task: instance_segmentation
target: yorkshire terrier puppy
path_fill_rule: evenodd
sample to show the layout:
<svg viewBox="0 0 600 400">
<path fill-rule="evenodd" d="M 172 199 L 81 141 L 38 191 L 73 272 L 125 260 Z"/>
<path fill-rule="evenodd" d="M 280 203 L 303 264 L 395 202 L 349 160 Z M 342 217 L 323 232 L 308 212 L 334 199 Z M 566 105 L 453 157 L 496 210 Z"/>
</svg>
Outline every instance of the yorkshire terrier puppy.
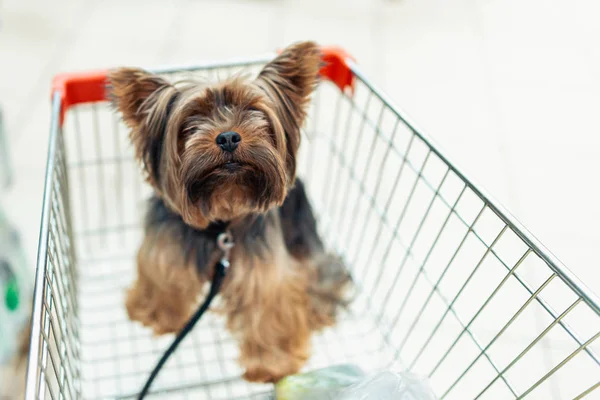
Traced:
<svg viewBox="0 0 600 400">
<path fill-rule="evenodd" d="M 240 344 L 240 360 L 248 381 L 273 382 L 299 371 L 309 356 L 311 333 L 334 323 L 338 309 L 346 303 L 351 284 L 350 276 L 339 259 L 325 251 L 304 187 L 296 177 L 296 158 L 310 97 L 318 81 L 321 57 L 318 46 L 310 41 L 290 46 L 265 67 L 255 80 L 234 78 L 219 84 L 174 84 L 141 69 L 123 68 L 110 71 L 111 100 L 131 130 L 130 135 L 135 151 L 155 192 L 146 216 L 145 235 L 137 256 L 137 279 L 127 293 L 126 306 L 130 318 L 152 328 L 156 334 L 178 332 L 196 309 L 204 284 L 212 278 L 213 267 L 221 255 L 216 243 L 217 235 L 227 227 L 236 243 L 230 254 L 231 265 L 221 291 L 227 327 Z"/>
</svg>

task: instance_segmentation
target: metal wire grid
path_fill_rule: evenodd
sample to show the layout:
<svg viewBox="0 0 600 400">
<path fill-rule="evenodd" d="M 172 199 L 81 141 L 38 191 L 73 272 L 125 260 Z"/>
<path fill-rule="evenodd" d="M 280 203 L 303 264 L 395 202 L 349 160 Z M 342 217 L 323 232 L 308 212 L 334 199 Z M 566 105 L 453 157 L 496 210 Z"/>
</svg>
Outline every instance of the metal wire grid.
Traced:
<svg viewBox="0 0 600 400">
<path fill-rule="evenodd" d="M 80 393 L 79 382 L 79 327 L 77 323 L 78 300 L 77 295 L 77 274 L 72 240 L 73 236 L 70 214 L 68 168 L 66 164 L 64 140 L 59 130 L 58 122 L 55 117 L 52 123 L 50 145 L 49 149 L 40 235 L 40 247 L 34 297 L 31 340 L 28 371 L 28 398 L 77 398 L 76 394 Z M 58 98 L 55 94 L 53 104 L 53 113 L 56 117 L 59 110 Z"/>
<path fill-rule="evenodd" d="M 558 262 L 470 182 L 397 112 L 387 99 L 358 73 L 359 83 L 354 97 L 340 97 L 333 126 L 324 189 L 326 236 L 349 261 L 388 344 L 394 349 L 394 359 L 402 360 L 405 366 L 428 375 L 439 398 L 540 398 L 544 399 L 581 398 L 591 394 L 600 384 L 599 344 L 595 342 L 600 334 L 598 300 L 581 288 Z"/>
<path fill-rule="evenodd" d="M 370 371 L 396 360 L 419 373 L 427 374 L 439 398 L 518 398 L 567 399 L 598 395 L 600 369 L 599 352 L 600 318 L 597 299 L 593 298 L 535 241 L 444 158 L 356 69 L 357 83 L 354 95 L 342 94 L 333 85 L 320 85 L 311 112 L 301 156 L 301 173 L 307 183 L 327 243 L 343 255 L 361 287 L 361 295 L 339 327 L 316 338 L 312 368 L 350 360 Z M 34 338 L 28 383 L 28 398 L 110 398 L 134 394 L 171 338 L 152 339 L 147 331 L 129 322 L 122 309 L 123 291 L 133 278 L 132 260 L 140 235 L 141 210 L 149 189 L 141 183 L 122 125 L 101 103 L 79 108 L 68 114 L 64 138 L 55 121 L 51 143 L 40 252 L 34 331 L 41 334 Z M 174 398 L 243 398 L 271 393 L 269 387 L 240 382 L 235 343 L 226 333 L 218 317 L 204 320 L 162 374 L 157 386 Z M 227 65 L 169 70 L 165 75 L 173 79 L 202 76 L 212 79 L 227 76 L 249 66 L 255 73 L 265 59 Z M 72 241 L 78 251 L 78 263 L 74 262 Z"/>
</svg>

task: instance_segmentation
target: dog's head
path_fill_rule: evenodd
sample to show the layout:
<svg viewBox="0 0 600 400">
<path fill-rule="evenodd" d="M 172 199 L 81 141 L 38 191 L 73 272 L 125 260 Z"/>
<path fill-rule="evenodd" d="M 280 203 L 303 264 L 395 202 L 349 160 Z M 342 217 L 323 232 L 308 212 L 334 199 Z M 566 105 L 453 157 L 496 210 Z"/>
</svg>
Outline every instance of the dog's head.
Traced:
<svg viewBox="0 0 600 400">
<path fill-rule="evenodd" d="M 254 81 L 237 78 L 212 86 L 195 83 L 183 85 L 172 84 L 160 77 L 139 69 L 122 68 L 111 71 L 109 75 L 112 102 L 122 114 L 125 122 L 131 129 L 131 138 L 137 157 L 143 164 L 149 181 L 171 209 L 181 215 L 186 223 L 202 229 L 214 221 L 227 221 L 252 213 L 260 213 L 282 203 L 295 178 L 296 156 L 300 142 L 300 130 L 305 118 L 310 96 L 317 82 L 322 54 L 313 42 L 304 42 L 289 47 L 265 67 Z"/>
</svg>

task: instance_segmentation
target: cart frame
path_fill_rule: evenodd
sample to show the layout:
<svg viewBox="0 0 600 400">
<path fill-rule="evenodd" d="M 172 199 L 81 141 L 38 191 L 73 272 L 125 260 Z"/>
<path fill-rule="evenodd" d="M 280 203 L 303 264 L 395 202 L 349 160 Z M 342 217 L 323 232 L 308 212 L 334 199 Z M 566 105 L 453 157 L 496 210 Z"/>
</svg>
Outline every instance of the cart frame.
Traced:
<svg viewBox="0 0 600 400">
<path fill-rule="evenodd" d="M 565 322 L 565 318 L 574 308 L 584 305 L 591 311 L 597 324 L 600 320 L 600 299 L 588 288 L 513 216 L 479 185 L 469 178 L 412 120 L 366 77 L 356 62 L 345 51 L 335 48 L 323 48 L 327 65 L 322 72 L 323 76 L 336 85 L 346 102 L 357 107 L 353 95 L 358 85 L 368 94 L 367 107 L 375 102 L 409 132 L 410 144 L 404 155 L 404 166 L 414 140 L 426 147 L 426 157 L 421 169 L 417 168 L 415 185 L 423 180 L 423 169 L 429 158 L 435 158 L 447 168 L 439 186 L 434 187 L 433 201 L 439 197 L 439 192 L 448 175 L 452 175 L 463 184 L 457 203 L 465 191 L 472 193 L 481 203 L 483 207 L 464 235 L 471 234 L 483 210 L 490 212 L 500 221 L 503 227 L 493 241 L 485 244 L 485 256 L 491 254 L 502 261 L 493 248 L 505 233 L 511 232 L 527 247 L 515 265 L 507 265 L 506 275 L 468 324 L 462 323 L 462 332 L 447 352 L 452 350 L 464 334 L 471 336 L 481 352 L 458 378 L 436 391 L 441 398 L 451 398 L 453 391 L 471 371 L 473 365 L 484 355 L 495 369 L 494 376 L 474 399 L 479 397 L 500 380 L 508 386 L 512 398 L 527 397 L 571 360 L 580 354 L 585 354 L 588 360 L 600 373 L 600 357 L 591 346 L 600 335 L 600 330 L 583 337 L 578 329 Z M 82 396 L 81 377 L 77 364 L 80 350 L 77 336 L 61 325 L 77 324 L 77 305 L 78 275 L 73 223 L 69 175 L 71 168 L 66 154 L 63 128 L 66 113 L 80 105 L 105 101 L 106 70 L 91 72 L 59 75 L 54 81 L 52 91 L 52 115 L 41 221 L 31 324 L 32 329 L 27 377 L 27 399 L 50 398 L 67 398 Z M 576 347 L 569 355 L 523 390 L 519 389 L 508 383 L 505 372 L 525 356 L 532 347 L 543 340 L 548 331 L 555 327 L 562 329 Z M 489 358 L 489 348 L 530 303 L 537 303 L 551 319 L 551 323 L 507 367 L 499 367 Z M 498 331 L 491 343 L 482 346 L 471 334 L 472 322 L 487 306 L 489 301 L 498 293 L 508 279 L 516 279 L 531 294 L 524 305 Z M 237 67 L 256 66 L 266 63 L 274 54 L 269 54 L 258 58 L 204 63 L 200 65 L 154 69 L 155 73 L 168 74 Z M 542 261 L 552 274 L 538 287 L 529 286 L 514 271 L 528 257 L 534 257 Z M 539 295 L 553 279 L 563 283 L 577 299 L 564 310 L 556 310 Z M 431 203 L 414 236 L 409 238 L 399 270 L 410 260 L 413 245 L 431 208 Z M 350 194 L 351 179 L 356 179 L 358 190 L 362 191 L 368 173 L 353 174 L 351 167 L 340 166 L 339 170 L 350 169 L 345 191 Z M 385 340 L 392 338 L 398 319 L 385 314 L 389 306 L 384 302 L 378 321 L 388 321 L 389 329 Z M 413 321 L 403 341 L 390 346 L 398 349 L 394 357 L 403 356 L 404 345 L 423 315 L 423 309 Z M 578 388 L 576 398 L 599 392 L 600 379 L 590 386 Z M 363 114 L 363 125 L 373 124 L 374 135 L 380 135 L 381 121 Z M 439 237 L 439 233 L 414 279 L 418 279 Z M 374 279 L 372 290 L 381 289 L 381 281 L 388 279 L 380 273 Z M 458 297 L 482 262 L 474 267 L 456 297 Z M 455 313 L 455 298 L 449 303 L 442 319 L 449 313 Z M 385 301 L 389 300 L 400 271 L 398 271 L 393 284 L 387 290 Z M 413 367 L 429 343 L 430 337 L 409 367 Z M 381 211 L 373 206 L 367 212 L 365 220 Z M 402 219 L 415 190 L 413 186 L 402 212 Z M 440 360 L 434 369 L 434 373 L 449 354 L 440 354 Z M 62 332 L 59 339 L 50 337 L 51 331 Z M 448 205 L 450 215 L 456 212 L 455 203 Z M 397 314 L 402 313 L 407 305 L 404 299 Z M 56 296 L 73 296 L 62 303 Z M 61 282 L 52 271 L 66 275 Z M 439 280 L 431 291 L 432 295 L 439 287 Z M 349 232 L 344 238 L 353 239 L 354 234 Z M 360 276 L 366 277 L 370 273 L 361 271 Z M 373 162 L 369 156 L 367 170 Z M 355 208 L 359 209 L 360 193 Z M 347 214 L 343 209 L 340 221 Z M 437 333 L 439 322 L 432 334 Z M 390 140 L 389 148 L 395 148 Z"/>
</svg>

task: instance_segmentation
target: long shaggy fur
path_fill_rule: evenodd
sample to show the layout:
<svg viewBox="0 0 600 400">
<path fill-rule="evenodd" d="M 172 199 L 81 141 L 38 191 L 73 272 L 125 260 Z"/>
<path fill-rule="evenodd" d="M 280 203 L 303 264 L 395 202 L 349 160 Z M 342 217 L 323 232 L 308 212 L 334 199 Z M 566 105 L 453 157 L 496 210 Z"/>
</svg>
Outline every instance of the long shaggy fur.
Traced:
<svg viewBox="0 0 600 400">
<path fill-rule="evenodd" d="M 138 278 L 128 292 L 126 306 L 130 318 L 152 328 L 156 334 L 179 331 L 194 311 L 204 283 L 212 277 L 212 268 L 219 255 L 215 237 L 227 227 L 237 242 L 231 254 L 231 268 L 221 291 L 228 328 L 240 343 L 240 361 L 246 370 L 245 378 L 252 381 L 273 382 L 300 369 L 308 357 L 311 332 L 334 323 L 338 308 L 345 302 L 351 280 L 340 260 L 326 252 L 317 232 L 317 226 L 302 183 L 296 179 L 296 157 L 310 96 L 317 83 L 321 59 L 318 47 L 311 41 L 290 46 L 265 67 L 254 81 L 238 78 L 212 86 L 197 83 L 174 84 L 140 69 L 122 68 L 110 72 L 111 98 L 131 130 L 130 137 L 136 153 L 155 192 L 147 213 L 144 240 L 138 252 Z M 216 136 L 227 131 L 237 132 L 242 138 L 236 151 L 226 152 L 216 144 Z"/>
</svg>

